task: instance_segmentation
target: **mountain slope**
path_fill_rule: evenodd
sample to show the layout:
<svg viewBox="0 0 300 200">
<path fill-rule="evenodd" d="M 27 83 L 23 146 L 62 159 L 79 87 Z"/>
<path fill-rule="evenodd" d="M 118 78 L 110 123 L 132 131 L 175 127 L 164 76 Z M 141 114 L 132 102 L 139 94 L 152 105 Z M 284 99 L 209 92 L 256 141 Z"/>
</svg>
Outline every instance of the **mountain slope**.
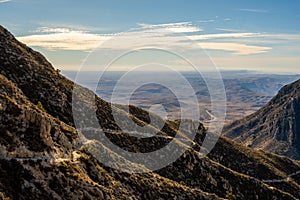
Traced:
<svg viewBox="0 0 300 200">
<path fill-rule="evenodd" d="M 298 81 L 283 87 L 275 97 L 265 106 L 255 113 L 231 124 L 226 127 L 224 132 L 226 136 L 250 147 L 262 149 L 278 154 L 288 156 L 296 159 L 300 159 L 300 93 L 300 79 Z"/>
<path fill-rule="evenodd" d="M 283 179 L 290 174 L 300 169 L 300 163 L 285 157 L 281 157 L 244 147 L 225 138 L 221 137 L 213 151 L 206 157 L 202 158 L 199 149 L 206 132 L 201 124 L 198 128 L 193 147 L 188 149 L 177 161 L 157 171 L 145 173 L 126 173 L 108 167 L 95 158 L 95 154 L 91 154 L 91 150 L 96 151 L 101 155 L 106 151 L 124 162 L 132 162 L 122 157 L 100 142 L 86 143 L 81 134 L 74 127 L 71 102 L 74 83 L 59 74 L 43 56 L 19 42 L 4 28 L 0 27 L 0 71 L 0 108 L 0 199 L 6 197 L 13 199 L 137 199 L 218 199 L 228 197 L 232 194 L 239 199 L 300 199 L 300 176 L 293 176 L 287 181 L 275 183 L 263 181 L 271 179 Z M 96 96 L 96 106 L 86 104 L 80 109 L 88 109 L 92 112 L 96 112 L 99 123 L 104 127 L 102 134 L 106 134 L 112 142 L 122 148 L 132 152 L 150 152 L 168 144 L 172 139 L 179 145 L 185 145 L 180 141 L 172 137 L 177 133 L 179 122 L 167 121 L 162 130 L 152 127 L 155 131 L 160 131 L 158 135 L 145 139 L 138 139 L 121 130 L 114 121 L 111 112 L 111 105 Z M 132 106 L 129 113 L 125 111 L 123 106 L 118 105 L 119 112 L 124 115 L 129 115 L 137 123 L 143 125 L 148 124 L 150 117 L 148 112 Z M 75 98 L 85 98 L 85 95 L 75 94 Z M 83 93 L 92 93 L 88 89 L 81 88 Z M 157 116 L 153 116 L 155 120 L 162 120 Z M 138 164 L 134 163 L 138 167 L 145 167 Z M 85 132 L 85 135 L 94 134 Z M 96 149 L 92 148 L 95 143 Z"/>
<path fill-rule="evenodd" d="M 119 199 L 131 197 L 135 199 L 154 198 L 168 199 L 178 197 L 186 199 L 217 199 L 217 196 L 204 192 L 196 188 L 201 188 L 225 196 L 227 190 L 233 190 L 236 195 L 246 199 L 263 196 L 267 198 L 274 196 L 289 199 L 294 199 L 291 195 L 277 189 L 271 189 L 266 185 L 257 180 L 230 170 L 206 158 L 200 159 L 195 151 L 188 151 L 175 163 L 155 173 L 139 174 L 130 174 L 111 169 L 104 166 L 85 150 L 84 145 L 80 148 L 73 150 L 81 141 L 77 134 L 75 129 L 54 118 L 27 100 L 18 88 L 4 77 L 0 75 L 1 93 L 0 97 L 1 111 L 1 151 L 0 168 L 1 178 L 0 191 L 12 199 L 28 199 L 35 198 L 52 199 L 95 198 L 99 199 L 115 198 Z M 241 191 L 235 191 L 234 185 Z M 117 142 L 125 140 L 120 138 Z M 17 193 L 15 187 L 19 188 Z M 217 184 L 224 184 L 223 187 Z"/>
<path fill-rule="evenodd" d="M 160 197 L 171 198 L 175 195 L 190 199 L 217 198 L 217 196 L 208 194 L 198 189 L 192 189 L 152 173 L 143 175 L 139 174 L 133 174 L 119 173 L 114 176 L 107 170 L 82 147 L 74 151 L 73 148 L 79 145 L 80 141 L 75 129 L 52 117 L 30 102 L 26 98 L 18 88 L 4 77 L 0 75 L 1 94 L 0 95 L 1 114 L 0 123 L 1 134 L 0 141 L 1 152 L 0 161 L 0 191 L 12 199 L 90 199 L 107 199 L 113 197 L 120 198 L 143 198 L 147 195 L 152 198 Z M 151 186 L 145 185 L 145 181 L 152 182 L 157 182 L 157 185 L 152 185 L 150 189 L 156 191 L 154 194 L 144 191 Z M 128 180 L 124 180 L 127 176 Z"/>
</svg>

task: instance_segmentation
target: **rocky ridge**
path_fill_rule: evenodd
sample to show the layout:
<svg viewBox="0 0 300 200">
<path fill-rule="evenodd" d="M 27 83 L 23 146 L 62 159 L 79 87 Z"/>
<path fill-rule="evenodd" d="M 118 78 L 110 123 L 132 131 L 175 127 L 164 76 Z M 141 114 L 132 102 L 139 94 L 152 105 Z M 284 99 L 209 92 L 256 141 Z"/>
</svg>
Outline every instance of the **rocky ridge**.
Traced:
<svg viewBox="0 0 300 200">
<path fill-rule="evenodd" d="M 299 116 L 300 108 L 300 80 L 299 80 L 291 84 L 284 86 L 270 102 L 255 113 L 231 124 L 225 127 L 224 134 L 228 137 L 250 147 L 261 149 L 278 154 L 288 156 L 295 159 L 300 159 L 300 114 Z"/>
</svg>

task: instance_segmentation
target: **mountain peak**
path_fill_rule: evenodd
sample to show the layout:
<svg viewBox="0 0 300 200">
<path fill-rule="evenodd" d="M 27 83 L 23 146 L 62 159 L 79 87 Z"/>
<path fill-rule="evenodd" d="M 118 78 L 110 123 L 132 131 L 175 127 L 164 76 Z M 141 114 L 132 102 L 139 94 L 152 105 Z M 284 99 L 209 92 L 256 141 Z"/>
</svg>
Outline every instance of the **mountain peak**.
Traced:
<svg viewBox="0 0 300 200">
<path fill-rule="evenodd" d="M 47 61 L 45 57 L 41 54 L 28 47 L 24 44 L 20 42 L 7 30 L 4 27 L 0 26 L 0 51 L 0 55 L 1 63 L 8 64 L 13 64 L 16 66 L 10 66 L 16 68 L 21 66 L 17 64 L 34 64 L 44 68 L 54 69 L 51 64 Z M 10 56 L 8 57 L 3 57 L 5 56 Z"/>
</svg>

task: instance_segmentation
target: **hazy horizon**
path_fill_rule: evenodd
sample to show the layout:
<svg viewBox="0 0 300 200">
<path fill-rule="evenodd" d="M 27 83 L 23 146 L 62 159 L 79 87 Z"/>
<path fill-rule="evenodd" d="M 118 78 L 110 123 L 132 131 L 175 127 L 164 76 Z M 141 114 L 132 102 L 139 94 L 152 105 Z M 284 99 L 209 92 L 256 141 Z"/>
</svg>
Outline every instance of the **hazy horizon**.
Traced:
<svg viewBox="0 0 300 200">
<path fill-rule="evenodd" d="M 221 70 L 251 70 L 278 73 L 300 73 L 300 28 L 299 24 L 300 18 L 299 10 L 300 2 L 262 2 L 257 0 L 248 2 L 231 0 L 210 2 L 206 1 L 173 2 L 167 1 L 132 1 L 128 2 L 120 1 L 92 1 L 87 3 L 83 1 L 72 2 L 72 10 L 68 1 L 46 1 L 26 0 L 22 1 L 16 0 L 1 0 L 0 5 L 0 23 L 15 35 L 21 41 L 38 51 L 42 52 L 55 68 L 62 70 L 78 70 L 90 54 L 98 48 L 103 48 L 98 57 L 106 57 L 113 51 L 134 50 L 137 44 L 142 42 L 145 47 L 155 43 L 163 50 L 180 52 L 183 48 L 189 55 L 195 65 L 202 65 L 204 54 Z M 176 70 L 185 71 L 187 66 L 179 60 L 169 58 L 168 55 L 161 54 L 154 57 L 160 62 L 176 67 Z M 148 61 L 147 56 L 135 56 L 136 62 L 131 59 L 124 60 L 121 65 L 115 66 L 116 70 L 126 70 L 141 61 Z M 128 35 L 133 38 L 127 40 Z M 13 12 L 15 17 L 10 17 Z M 157 14 L 153 14 L 154 9 Z"/>
</svg>

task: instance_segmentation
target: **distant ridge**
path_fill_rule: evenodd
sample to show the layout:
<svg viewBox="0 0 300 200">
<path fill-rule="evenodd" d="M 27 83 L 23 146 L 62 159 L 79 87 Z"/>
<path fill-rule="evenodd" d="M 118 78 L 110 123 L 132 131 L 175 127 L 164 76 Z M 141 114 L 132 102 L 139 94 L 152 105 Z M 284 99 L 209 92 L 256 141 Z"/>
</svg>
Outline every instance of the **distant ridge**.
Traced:
<svg viewBox="0 0 300 200">
<path fill-rule="evenodd" d="M 255 113 L 240 120 L 234 122 L 226 127 L 225 126 L 224 132 L 226 136 L 250 147 L 257 148 L 278 154 L 288 156 L 295 159 L 300 159 L 300 80 L 285 86 L 284 86 L 272 100 L 265 106 Z"/>
</svg>

